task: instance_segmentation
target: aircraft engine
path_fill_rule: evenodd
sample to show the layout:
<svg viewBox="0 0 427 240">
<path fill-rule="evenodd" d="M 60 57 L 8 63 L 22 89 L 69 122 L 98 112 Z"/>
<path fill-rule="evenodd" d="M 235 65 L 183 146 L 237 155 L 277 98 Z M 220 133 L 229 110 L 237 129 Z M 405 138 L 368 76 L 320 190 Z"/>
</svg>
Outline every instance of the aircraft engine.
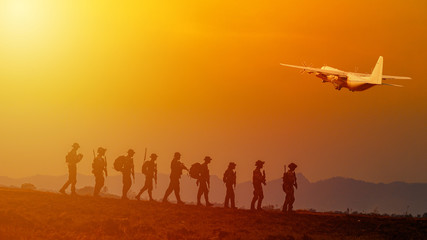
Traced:
<svg viewBox="0 0 427 240">
<path fill-rule="evenodd" d="M 333 82 L 337 81 L 339 78 L 338 76 L 332 75 L 328 75 L 327 78 L 328 81 Z"/>
</svg>

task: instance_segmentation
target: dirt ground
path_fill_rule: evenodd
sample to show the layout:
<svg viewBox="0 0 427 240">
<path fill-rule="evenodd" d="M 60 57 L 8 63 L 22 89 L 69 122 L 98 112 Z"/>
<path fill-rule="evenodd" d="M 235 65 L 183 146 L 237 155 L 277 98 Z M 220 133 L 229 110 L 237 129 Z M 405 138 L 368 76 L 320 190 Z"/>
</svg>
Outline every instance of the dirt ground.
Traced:
<svg viewBox="0 0 427 240">
<path fill-rule="evenodd" d="M 301 239 L 305 240 L 314 239 L 427 239 L 427 219 L 382 217 L 378 216 L 352 215 L 300 212 L 290 215 L 285 215 L 279 212 L 253 212 L 246 210 L 234 210 L 228 209 L 199 207 L 192 205 L 178 206 L 174 204 L 164 204 L 155 202 L 135 201 L 87 197 L 74 197 L 51 193 L 1 188 L 0 193 L 0 240 L 27 239 L 156 239 L 178 240 L 183 239 L 199 239 L 284 240 Z"/>
</svg>

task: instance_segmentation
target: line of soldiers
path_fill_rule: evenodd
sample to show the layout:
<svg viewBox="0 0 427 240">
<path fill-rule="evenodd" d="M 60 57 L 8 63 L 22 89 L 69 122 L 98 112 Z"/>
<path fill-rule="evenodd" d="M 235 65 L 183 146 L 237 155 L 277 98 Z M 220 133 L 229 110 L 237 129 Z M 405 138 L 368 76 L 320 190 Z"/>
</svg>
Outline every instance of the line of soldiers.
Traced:
<svg viewBox="0 0 427 240">
<path fill-rule="evenodd" d="M 198 171 L 193 171 L 193 166 L 189 169 L 180 161 L 181 157 L 180 153 L 176 152 L 171 162 L 171 167 L 170 182 L 163 198 L 163 202 L 168 202 L 169 195 L 174 192 L 178 204 L 184 204 L 180 197 L 180 180 L 183 170 L 188 171 L 191 177 L 197 179 L 196 183 L 199 187 L 197 195 L 197 205 L 201 205 L 201 197 L 204 196 L 206 206 L 212 206 L 213 204 L 209 202 L 210 178 L 208 165 L 213 159 L 207 155 L 204 159 L 204 163 L 199 165 Z M 133 157 L 136 151 L 129 149 L 126 156 L 121 156 L 114 161 L 114 168 L 122 173 L 123 180 L 122 199 L 128 199 L 127 195 L 132 183 L 132 177 L 135 182 L 135 175 Z M 262 202 L 264 197 L 262 185 L 266 185 L 266 175 L 263 169 L 265 162 L 258 159 L 255 164 L 256 168 L 253 172 L 253 198 L 251 202 L 251 210 L 262 210 Z M 107 168 L 106 149 L 99 147 L 92 163 L 92 172 L 95 177 L 94 197 L 99 197 L 100 191 L 104 185 L 105 180 L 104 176 L 108 176 Z M 284 212 L 292 212 L 295 199 L 294 194 L 294 187 L 297 188 L 297 184 L 295 172 L 297 165 L 293 163 L 288 165 L 289 170 L 285 169 L 282 188 L 286 195 L 285 201 L 282 210 Z M 157 186 L 157 165 L 156 161 L 158 157 L 155 153 L 151 153 L 149 162 L 144 160 L 142 167 L 142 172 L 145 176 L 145 183 L 143 187 L 135 197 L 139 201 L 142 194 L 147 190 L 150 201 L 154 201 L 152 196 L 153 186 L 153 179 Z M 77 153 L 78 148 L 80 147 L 78 143 L 74 143 L 71 150 L 66 156 L 66 163 L 68 164 L 69 174 L 68 180 L 58 192 L 65 194 L 65 190 L 71 185 L 71 195 L 76 195 L 75 189 L 77 172 L 76 164 L 82 160 L 83 155 Z M 227 189 L 224 204 L 224 208 L 229 208 L 236 209 L 235 202 L 235 195 L 234 190 L 236 186 L 236 163 L 230 162 L 223 176 L 223 181 Z"/>
</svg>

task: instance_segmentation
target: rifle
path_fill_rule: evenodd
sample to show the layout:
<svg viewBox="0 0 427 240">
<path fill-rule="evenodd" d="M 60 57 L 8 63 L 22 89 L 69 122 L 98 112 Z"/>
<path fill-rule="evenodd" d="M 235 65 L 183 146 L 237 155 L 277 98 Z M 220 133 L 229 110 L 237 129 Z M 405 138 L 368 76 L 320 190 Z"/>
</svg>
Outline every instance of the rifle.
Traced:
<svg viewBox="0 0 427 240">
<path fill-rule="evenodd" d="M 147 148 L 145 148 L 144 159 L 141 169 L 142 174 L 143 172 L 144 163 L 146 162 Z"/>
<path fill-rule="evenodd" d="M 107 167 L 107 159 L 105 155 L 104 156 L 104 169 L 106 177 L 108 176 Z"/>
<path fill-rule="evenodd" d="M 265 185 L 266 185 L 266 177 L 265 170 L 263 170 L 263 178 L 264 178 L 262 183 Z"/>
</svg>

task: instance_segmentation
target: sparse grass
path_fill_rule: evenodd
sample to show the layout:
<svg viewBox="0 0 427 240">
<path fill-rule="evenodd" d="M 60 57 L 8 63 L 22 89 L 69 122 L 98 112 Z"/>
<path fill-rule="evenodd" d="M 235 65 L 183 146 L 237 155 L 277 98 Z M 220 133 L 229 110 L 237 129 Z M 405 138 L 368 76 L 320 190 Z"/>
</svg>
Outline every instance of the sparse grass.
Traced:
<svg viewBox="0 0 427 240">
<path fill-rule="evenodd" d="M 90 197 L 73 197 L 50 193 L 12 189 L 0 189 L 0 239 L 79 239 L 84 240 L 101 239 L 166 239 L 170 240 L 191 239 L 195 240 L 208 239 L 222 239 L 226 240 L 237 239 L 245 240 L 250 239 L 282 240 L 341 239 L 427 239 L 427 220 L 422 219 L 353 215 L 301 212 L 291 215 L 286 215 L 276 212 L 252 212 L 245 210 L 234 210 L 218 208 L 207 208 L 188 205 L 184 206 L 148 202 L 126 201 L 114 199 L 97 199 Z"/>
</svg>

